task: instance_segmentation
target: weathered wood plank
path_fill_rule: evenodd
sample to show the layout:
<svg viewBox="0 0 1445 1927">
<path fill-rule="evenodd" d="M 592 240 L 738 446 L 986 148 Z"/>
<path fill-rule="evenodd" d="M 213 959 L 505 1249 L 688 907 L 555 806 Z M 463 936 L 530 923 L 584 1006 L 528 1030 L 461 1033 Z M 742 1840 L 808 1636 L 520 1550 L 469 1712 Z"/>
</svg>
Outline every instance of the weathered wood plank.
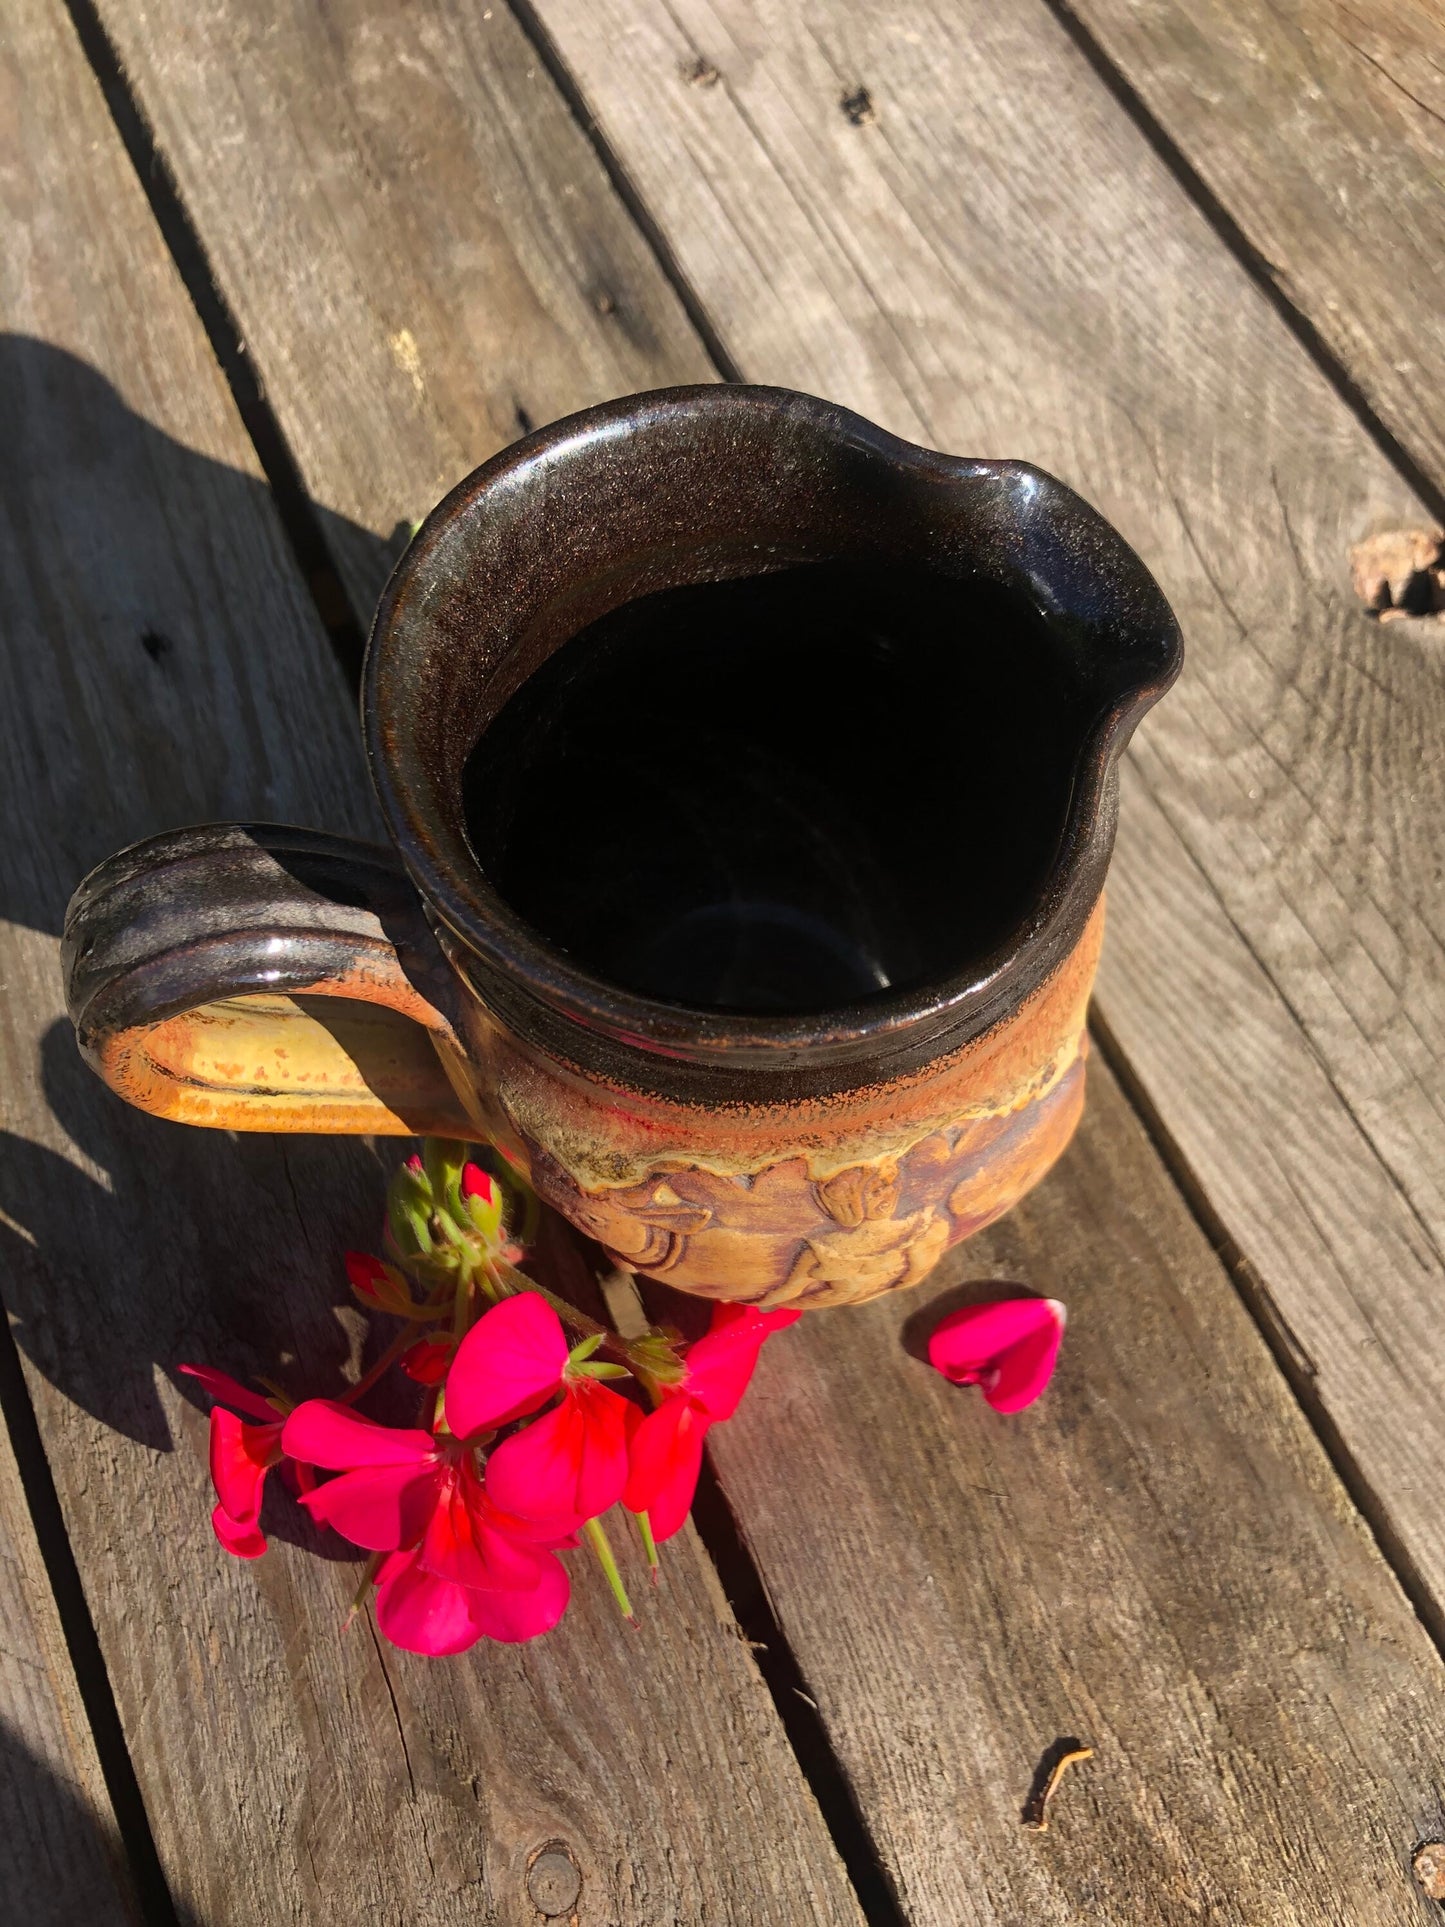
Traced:
<svg viewBox="0 0 1445 1927">
<path fill-rule="evenodd" d="M 0 1423 L 0 1889 L 11 1917 L 41 1927 L 69 1927 L 82 1920 L 100 1927 L 137 1927 L 138 1916 L 126 1858 L 9 1436 Z M 0 1358 L 0 1373 L 17 1372 L 12 1359 Z"/>
<path fill-rule="evenodd" d="M 1057 1376 L 1042 1401 L 1014 1419 L 991 1414 L 977 1393 L 949 1388 L 915 1353 L 937 1310 L 905 1296 L 807 1320 L 769 1352 L 739 1418 L 712 1434 L 714 1461 L 910 1921 L 996 1927 L 1073 1922 L 1384 1927 L 1431 1916 L 1408 1871 L 1416 1841 L 1440 1834 L 1445 1793 L 1445 1671 L 1313 1439 L 1225 1274 L 1170 1185 L 1106 1069 L 1095 1060 L 1090 1105 L 1077 1140 L 1051 1178 L 1006 1220 L 945 1260 L 945 1279 L 1019 1282 L 1065 1301 L 1071 1314 Z M 1038 1760 L 1061 1736 L 1081 1737 L 1096 1753 L 1066 1780 L 1043 1836 L 1019 1823 Z"/>
<path fill-rule="evenodd" d="M 391 556 L 375 544 L 426 511 L 465 472 L 536 424 L 602 399 L 669 381 L 714 377 L 672 293 L 505 5 L 387 7 L 362 0 L 320 7 L 311 0 L 205 0 L 205 5 L 100 9 L 166 152 L 183 175 L 183 195 L 296 454 L 362 618 L 368 619 Z"/>
<path fill-rule="evenodd" d="M 372 822 L 348 700 L 289 556 L 240 423 L 60 5 L 16 0 L 0 58 L 1 325 L 0 576 L 8 700 L 0 717 L 0 807 L 12 828 L 3 871 L 0 1194 L 7 1264 L 0 1279 L 165 1871 L 182 1912 L 209 1923 L 533 1923 L 529 1856 L 557 1840 L 581 1869 L 583 1916 L 650 1927 L 662 1919 L 853 1922 L 858 1911 L 767 1694 L 698 1547 L 681 1546 L 674 1594 L 629 1635 L 601 1582 L 580 1565 L 574 1614 L 549 1642 L 432 1665 L 378 1646 L 365 1620 L 340 1634 L 358 1568 L 286 1544 L 305 1533 L 283 1504 L 268 1557 L 243 1567 L 209 1538 L 205 1419 L 172 1377 L 176 1361 L 340 1373 L 356 1340 L 337 1266 L 341 1247 L 374 1239 L 382 1166 L 367 1145 L 229 1138 L 177 1129 L 125 1110 L 80 1066 L 61 1014 L 55 932 L 73 881 L 101 853 L 164 824 L 243 813 L 365 827 Z M 378 565 L 378 544 L 354 530 L 352 551 Z"/>
<path fill-rule="evenodd" d="M 1445 402 L 1437 382 L 1445 343 L 1445 18 L 1437 0 L 1372 0 L 1367 7 L 1336 0 L 1189 0 L 1069 0 L 1069 5 L 1258 251 L 1277 286 L 1317 331 L 1390 431 L 1439 487 L 1445 486 Z"/>
<path fill-rule="evenodd" d="M 544 16 L 743 372 L 827 393 L 938 446 L 1032 455 L 1071 479 L 1126 528 L 1175 598 L 1193 649 L 1187 681 L 1145 728 L 1133 780 L 1156 798 L 1150 832 L 1125 820 L 1102 995 L 1108 1021 L 1240 1246 L 1445 1620 L 1445 1558 L 1434 1522 L 1433 1468 L 1445 1450 L 1445 1334 L 1428 1309 L 1445 1282 L 1437 1101 L 1445 1000 L 1431 899 L 1445 833 L 1433 635 L 1376 629 L 1356 613 L 1346 585 L 1346 547 L 1375 522 L 1421 513 L 1058 30 L 1042 13 L 835 8 L 813 20 L 777 7 L 673 10 L 629 0 L 585 7 L 557 2 Z M 508 20 L 413 8 L 404 22 L 352 8 L 318 72 L 310 14 L 297 5 L 251 35 L 230 10 L 107 0 L 105 11 L 319 501 L 355 501 L 357 468 L 329 435 L 330 417 L 422 408 L 387 345 L 397 315 L 422 314 L 447 389 L 446 325 L 484 300 L 466 250 L 437 240 L 438 208 L 483 202 L 487 172 L 465 173 L 466 141 L 426 150 L 411 174 L 384 167 L 402 125 L 480 128 L 508 115 L 474 106 L 543 85 Z M 442 467 L 389 428 L 374 440 L 369 521 L 377 530 L 437 483 Z M 617 388 L 699 373 L 698 354 L 662 325 L 668 352 L 617 370 Z M 366 217 L 333 215 L 326 194 L 364 133 Z M 620 310 L 672 313 L 654 275 L 611 239 L 608 254 L 633 264 Z M 356 291 L 349 305 L 312 301 L 296 267 L 328 250 L 327 282 Z M 556 391 L 533 382 L 531 414 L 554 413 L 585 397 L 571 380 Z M 550 139 L 527 150 L 561 155 L 573 187 L 589 177 L 574 144 Z M 874 118 L 856 126 L 839 103 L 869 83 Z M 387 51 L 392 88 L 363 85 Z M 1191 903 L 1190 942 L 1179 943 L 1175 905 Z M 1211 1024 L 1181 1031 L 1179 1011 L 1208 1010 Z M 455 449 L 467 415 L 435 431 Z M 287 379 L 309 339 L 312 367 Z"/>
<path fill-rule="evenodd" d="M 1445 1544 L 1438 1531 L 1435 1470 L 1445 1452 L 1445 1328 L 1435 1311 L 1445 1279 L 1445 997 L 1439 880 L 1445 869 L 1445 710 L 1434 627 L 1372 624 L 1353 603 L 1347 548 L 1374 525 L 1425 514 L 1043 5 L 907 4 L 883 10 L 848 0 L 802 11 L 764 0 L 545 0 L 538 10 L 612 145 L 664 231 L 727 351 L 745 374 L 823 392 L 938 447 L 1035 458 L 1091 497 L 1139 547 L 1176 605 L 1192 652 L 1183 682 L 1140 731 L 1132 782 L 1154 799 L 1150 822 L 1125 821 L 1101 994 L 1107 1022 L 1314 1375 L 1314 1386 L 1445 1625 Z"/>
<path fill-rule="evenodd" d="M 1396 1921 L 1407 1906 L 1404 1866 L 1415 1828 L 1436 1824 L 1438 1662 L 1322 1462 L 1230 1289 L 1101 1076 L 1089 1132 L 1059 1183 L 967 1264 L 995 1263 L 1065 1295 L 1097 1276 L 1111 1293 L 1076 1353 L 1085 1383 L 990 1444 L 1014 1487 L 974 1477 L 981 1417 L 895 1350 L 907 1303 L 813 1324 L 773 1351 L 756 1405 L 719 1447 L 739 1516 L 911 1916 L 921 1921 L 1166 1918 Z M 837 105 L 870 70 L 841 62 L 805 91 L 773 84 L 755 104 L 769 136 L 805 151 L 837 121 L 838 234 L 817 234 L 828 203 L 755 161 L 726 88 L 683 78 L 705 54 L 726 71 L 722 47 L 650 34 L 650 13 L 601 8 L 596 21 L 617 43 L 616 84 L 659 129 L 626 157 L 750 372 L 833 392 L 914 433 L 930 434 L 969 372 L 955 334 L 991 321 L 989 383 L 973 368 L 972 400 L 997 415 L 988 432 L 936 439 L 1063 460 L 1112 514 L 1149 534 L 1150 503 L 1139 501 L 1133 431 L 1102 442 L 1103 489 L 1085 462 L 1111 405 L 1114 364 L 1080 376 L 1087 404 L 1071 414 L 1062 381 L 1031 403 L 1016 390 L 1045 332 L 1016 313 L 1003 268 L 986 283 L 987 315 L 973 318 L 953 285 L 930 284 L 949 221 L 908 229 L 901 201 L 915 177 L 933 185 L 955 223 L 958 161 L 897 169 L 862 222 L 846 145 L 886 123 L 854 127 Z M 269 223 L 236 209 L 226 163 L 194 135 L 232 86 L 229 14 L 110 0 L 105 15 L 254 349 L 261 324 L 364 372 L 353 406 L 391 376 L 362 326 L 339 347 L 297 303 L 276 228 L 318 218 L 311 186 L 276 166 Z M 1043 1842 L 1021 1835 L 1016 1815 L 1038 1755 L 1057 1734 L 1086 1723 L 1128 1788 L 1115 1807 L 1080 1778 L 1099 1834 L 1075 1883 L 1064 1808 Z M 1354 455 L 1354 428 L 1299 378 L 1293 346 L 1246 310 L 1226 365 L 1303 393 L 1331 448 Z M 271 399 L 320 501 L 349 484 L 307 398 L 290 394 L 257 348 Z M 1145 792 L 1171 888 L 1248 958 L 1179 832 Z M 245 69 L 255 124 L 273 131 L 298 93 L 286 42 L 272 36 Z M 445 313 L 456 267 L 440 250 L 415 281 L 383 279 L 374 299 Z M 1087 287 L 1081 321 L 1129 364 L 1149 343 Z M 367 200 L 369 225 L 427 219 L 426 178 Z M 1188 231 L 1163 245 L 1163 271 L 1200 275 L 1220 305 L 1205 237 Z M 772 15 L 732 73 L 758 76 L 793 29 Z M 1286 1063 L 1300 1035 L 1263 967 L 1245 984 L 1283 1030 Z M 1211 591 L 1177 526 L 1166 551 L 1206 615 Z M 1338 515 L 1343 530 L 1363 499 L 1403 500 L 1398 484 L 1376 464 Z M 347 13 L 338 75 L 382 17 Z M 1178 924 L 1164 917 L 1138 941 L 1141 957 L 1173 953 Z M 868 252 L 885 262 L 889 303 L 865 314 Z M 1124 209 L 1118 220 L 1140 282 L 1161 238 L 1129 235 Z M 971 1483 L 1016 1494 L 1003 1517 L 967 1494 Z M 406 31 L 439 34 L 436 9 L 415 10 Z M 1078 266 L 1045 229 L 1060 278 Z M 1219 1491 L 1201 1490 L 1200 1469 L 1219 1457 Z M 1287 580 L 1281 593 L 1292 618 L 1306 595 Z M 1046 399 L 1061 424 L 1039 449 Z M 730 117 L 721 132 L 706 119 L 717 96 Z M 1073 1519 L 1039 1495 L 1060 1492 L 1078 1509 Z M 799 1461 L 799 1438 L 821 1441 L 816 1458 Z M 1052 1599 L 1061 1600 L 1067 1639 L 1050 1622 Z M 465 63 L 454 64 L 459 93 L 475 85 Z M 669 356 L 647 378 L 678 378 Z M 1176 314 L 1165 343 L 1189 338 Z M 984 169 L 980 191 L 1006 192 Z"/>
</svg>

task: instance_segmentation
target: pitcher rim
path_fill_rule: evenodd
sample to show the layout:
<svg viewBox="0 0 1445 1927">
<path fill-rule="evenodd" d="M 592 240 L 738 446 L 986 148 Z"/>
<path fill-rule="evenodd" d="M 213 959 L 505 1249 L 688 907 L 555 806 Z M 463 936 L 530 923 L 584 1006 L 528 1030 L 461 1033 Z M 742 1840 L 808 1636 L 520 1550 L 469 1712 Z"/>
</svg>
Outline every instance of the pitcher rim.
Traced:
<svg viewBox="0 0 1445 1927">
<path fill-rule="evenodd" d="M 1118 758 L 1140 718 L 1174 682 L 1182 663 L 1182 639 L 1170 607 L 1142 561 L 1109 523 L 1063 482 L 1026 462 L 952 456 L 906 441 L 837 405 L 783 389 L 735 383 L 667 387 L 613 400 L 560 419 L 499 452 L 457 484 L 429 514 L 391 573 L 373 620 L 363 677 L 363 729 L 372 776 L 388 829 L 458 968 L 497 1015 L 565 1057 L 587 1056 L 586 1038 L 610 1055 L 639 1053 L 719 1070 L 781 1066 L 800 1057 L 817 1066 L 918 1056 L 983 1032 L 1039 986 L 1074 948 L 1099 897 L 1114 838 Z M 569 457 L 605 443 L 718 413 L 755 417 L 760 410 L 818 438 L 819 448 L 848 449 L 892 472 L 943 484 L 955 491 L 947 512 L 961 516 L 970 490 L 1013 491 L 1023 514 L 1045 509 L 1093 567 L 1108 571 L 1127 616 L 1110 633 L 1134 635 L 1151 666 L 1101 710 L 1076 749 L 1073 783 L 1055 856 L 1029 909 L 1004 942 L 936 981 L 808 1014 L 757 1015 L 688 1007 L 625 989 L 580 965 L 514 911 L 428 796 L 438 786 L 419 697 L 430 650 L 424 610 L 429 573 L 444 542 Z"/>
</svg>

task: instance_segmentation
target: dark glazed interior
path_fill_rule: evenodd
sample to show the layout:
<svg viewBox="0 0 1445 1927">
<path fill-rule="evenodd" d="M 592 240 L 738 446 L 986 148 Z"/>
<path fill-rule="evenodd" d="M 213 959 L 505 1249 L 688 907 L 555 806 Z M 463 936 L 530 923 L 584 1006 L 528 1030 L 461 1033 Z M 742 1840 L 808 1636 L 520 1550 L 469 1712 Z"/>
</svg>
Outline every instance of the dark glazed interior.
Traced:
<svg viewBox="0 0 1445 1927">
<path fill-rule="evenodd" d="M 817 562 L 751 577 L 656 592 L 609 613 L 566 642 L 514 695 L 468 757 L 463 780 L 469 837 L 484 876 L 539 935 L 584 967 L 630 991 L 696 1009 L 803 1015 L 926 985 L 986 956 L 1008 937 L 1036 896 L 1063 831 L 1078 746 L 1098 704 L 1027 597 L 990 584 L 907 567 Z"/>
<path fill-rule="evenodd" d="M 1113 839 L 1117 757 L 1139 717 L 1177 674 L 1182 645 L 1159 588 L 1119 536 L 1062 483 L 1020 464 L 951 458 L 902 442 L 843 410 L 784 390 L 720 387 L 668 390 L 608 404 L 538 432 L 468 477 L 430 516 L 386 587 L 373 631 L 364 695 L 368 746 L 381 804 L 406 863 L 453 941 L 453 955 L 489 1004 L 518 1032 L 600 1073 L 715 1102 L 733 1067 L 749 1069 L 748 1096 L 850 1087 L 928 1060 L 1012 1009 L 1073 947 L 1098 896 Z M 620 923 L 633 907 L 608 866 L 641 859 L 649 844 L 628 822 L 627 778 L 706 760 L 709 739 L 763 719 L 791 746 L 811 730 L 801 789 L 828 773 L 825 735 L 840 730 L 858 767 L 854 785 L 832 783 L 832 829 L 816 874 L 836 874 L 844 846 L 866 829 L 868 926 L 893 948 L 870 977 L 875 936 L 853 929 L 832 978 L 821 966 L 739 999 L 635 941 L 610 957 L 599 920 L 608 891 Z M 760 632 L 794 636 L 790 650 L 719 639 L 713 676 L 676 672 L 646 717 L 616 691 L 573 778 L 544 800 L 520 732 L 498 732 L 498 781 L 488 795 L 483 732 L 548 659 L 594 622 L 617 634 L 642 598 L 725 582 L 742 607 L 758 578 L 808 570 L 834 588 L 813 600 L 815 634 L 799 643 L 799 622 L 760 622 Z M 773 706 L 745 717 L 729 674 L 770 684 Z M 880 648 L 909 657 L 882 693 Z M 518 704 L 542 723 L 543 681 Z M 668 826 L 673 862 L 697 846 Z M 641 651 L 665 659 L 667 625 Z M 644 742 L 643 730 L 666 725 L 667 744 Z M 520 822 L 511 792 L 533 788 Z M 796 824 L 799 802 L 772 799 Z M 548 675 L 567 680 L 567 656 Z"/>
</svg>

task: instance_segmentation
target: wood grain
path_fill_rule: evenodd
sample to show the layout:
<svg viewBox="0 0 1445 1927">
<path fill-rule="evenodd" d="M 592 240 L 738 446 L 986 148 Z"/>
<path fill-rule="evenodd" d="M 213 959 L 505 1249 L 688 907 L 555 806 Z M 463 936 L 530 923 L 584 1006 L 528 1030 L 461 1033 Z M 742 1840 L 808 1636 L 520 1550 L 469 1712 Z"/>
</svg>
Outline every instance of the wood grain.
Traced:
<svg viewBox="0 0 1445 1927">
<path fill-rule="evenodd" d="M 1058 1180 L 963 1262 L 1073 1298 L 1077 1319 L 1058 1396 L 1010 1430 L 897 1352 L 907 1299 L 808 1325 L 774 1348 L 752 1407 L 718 1445 L 728 1491 L 911 1919 L 1396 1921 L 1409 1916 L 1408 1851 L 1440 1818 L 1439 1663 L 1330 1475 L 1230 1288 L 1101 1073 L 1084 1139 Z M 1247 944 L 1203 857 L 1212 834 L 1254 824 L 1249 727 L 1325 737 L 1337 712 L 1377 729 L 1378 636 L 1350 628 L 1343 546 L 1360 522 L 1413 507 L 1042 12 L 853 10 L 699 13 L 688 33 L 654 7 L 602 4 L 546 14 L 682 263 L 748 373 L 830 392 L 925 440 L 1038 457 L 1074 476 L 1151 554 L 1183 608 L 1204 673 L 1170 702 L 1180 719 L 1133 775 L 1132 819 L 1149 839 L 1121 849 L 1122 950 L 1173 966 L 1126 1041 L 1177 1120 L 1195 1068 L 1169 1042 L 1201 984 L 1210 991 L 1209 1104 L 1197 1131 L 1226 1204 L 1248 1173 L 1289 1243 L 1310 1122 L 1281 1135 L 1306 1061 L 1323 1081 L 1334 1205 L 1376 1173 L 1395 1217 L 1357 1227 L 1383 1264 L 1409 1212 L 1303 1036 L 1275 973 Z M 355 411 L 395 407 L 369 316 L 313 315 L 296 296 L 292 259 L 330 244 L 311 176 L 333 180 L 335 100 L 303 101 L 296 41 L 263 35 L 239 71 L 229 11 L 108 0 L 104 14 L 266 376 L 270 399 L 321 502 L 348 484 L 307 387 L 356 367 Z M 1380 1436 L 1385 1461 L 1423 1477 L 1438 1421 L 1419 1396 L 1433 1354 L 1363 1374 L 1359 1305 L 1326 1301 L 1328 1393 Z M 352 170 L 353 230 L 427 218 L 433 177 L 463 200 L 451 154 L 403 186 Z M 1264 826 L 1290 850 L 1317 808 L 1352 837 L 1391 770 L 1353 797 L 1316 768 L 1308 807 L 1275 781 Z M 1071 1730 L 1099 1749 L 1060 1794 L 1048 1836 L 1026 1834 L 1018 1816 L 1040 1754 Z M 466 260 L 435 248 L 406 290 L 417 313 L 446 313 Z M 335 93 L 383 12 L 350 8 L 336 40 Z M 201 136 L 242 84 L 255 137 L 216 146 Z M 1238 395 L 1262 397 L 1263 441 L 1219 440 Z M 1308 1308 L 1317 1287 L 1309 1247 L 1268 1282 Z M 1260 637 L 1244 655 L 1210 575 L 1240 596 Z M 1243 1070 L 1262 1036 L 1291 1082 L 1257 1088 Z M 1425 1557 L 1426 1492 L 1402 1485 L 1398 1506 Z M 1409 653 L 1393 672 L 1428 703 L 1430 663 Z M 296 385 L 271 369 L 260 328 L 285 337 Z M 694 371 L 687 344 L 649 364 L 653 382 Z M 464 125 L 477 79 L 458 61 L 447 72 Z M 292 113 L 317 143 L 268 159 Z M 856 127 L 839 102 L 868 84 L 876 117 Z M 1382 1288 L 1416 1307 L 1417 1275 L 1395 1272 Z M 1188 791 L 1217 758 L 1231 789 Z M 430 7 L 406 19 L 421 39 L 444 32 Z"/>
<path fill-rule="evenodd" d="M 1379 417 L 1437 486 L 1445 485 L 1445 402 L 1437 381 L 1445 343 L 1445 16 L 1437 0 L 1250 0 L 1181 5 L 1174 0 L 1068 0 L 1068 4 L 1243 231 L 1278 288 L 1319 333 Z"/>
<path fill-rule="evenodd" d="M 667 285 L 505 4 L 456 6 L 425 0 L 400 8 L 365 0 L 203 0 L 201 5 L 162 3 L 101 10 L 159 140 L 301 468 L 361 617 L 367 620 L 395 549 L 376 545 L 425 513 L 458 478 L 532 426 L 603 399 L 674 380 L 710 380 L 714 374 Z"/>
<path fill-rule="evenodd" d="M 275 1372 L 296 1386 L 340 1387 L 357 1339 L 338 1262 L 343 1246 L 374 1242 L 383 1170 L 368 1146 L 188 1132 L 126 1110 L 81 1066 L 61 1014 L 55 934 L 69 888 L 103 852 L 162 825 L 247 812 L 364 829 L 372 824 L 347 696 L 296 574 L 239 421 L 62 9 L 48 0 L 16 0 L 0 57 L 0 192 L 7 240 L 0 272 L 0 405 L 7 456 L 0 482 L 0 585 L 7 700 L 0 723 L 0 805 L 7 821 L 0 1041 L 2 1288 L 163 1864 L 183 1919 L 222 1924 L 535 1922 L 528 1862 L 551 1842 L 581 1870 L 583 1917 L 651 1927 L 663 1919 L 856 1922 L 856 1905 L 753 1662 L 694 1541 L 680 1547 L 674 1592 L 630 1635 L 600 1580 L 575 1559 L 576 1604 L 564 1630 L 543 1644 L 433 1665 L 378 1646 L 365 1617 L 341 1634 L 358 1568 L 276 1496 L 271 1553 L 253 1565 L 229 1561 L 210 1538 L 205 1417 L 173 1374 L 181 1359 Z"/>
<path fill-rule="evenodd" d="M 1124 821 L 1101 994 L 1107 1021 L 1242 1252 L 1420 1579 L 1433 1622 L 1445 1633 L 1445 1553 L 1434 1521 L 1433 1469 L 1445 1451 L 1445 1331 L 1431 1309 L 1445 1285 L 1439 1098 L 1445 1000 L 1438 948 L 1445 777 L 1436 632 L 1367 623 L 1348 592 L 1348 543 L 1377 523 L 1423 514 L 1042 8 L 863 9 L 548 0 L 543 17 L 743 372 L 825 393 L 938 446 L 1034 457 L 1076 483 L 1136 541 L 1177 604 L 1193 651 L 1185 682 L 1145 727 L 1131 781 L 1149 822 Z M 466 251 L 411 240 L 485 186 L 466 141 L 427 150 L 419 170 L 378 172 L 398 141 L 391 116 L 425 127 L 410 46 L 456 50 L 448 60 L 417 56 L 429 82 L 454 90 L 437 123 L 476 130 L 478 100 L 540 99 L 536 65 L 498 9 L 487 25 L 428 6 L 400 21 L 358 5 L 316 55 L 314 17 L 298 6 L 253 42 L 232 9 L 106 0 L 105 14 L 238 312 L 310 485 L 322 502 L 351 499 L 357 472 L 333 440 L 330 385 L 346 380 L 353 423 L 422 405 L 385 350 L 387 314 L 426 315 L 440 370 L 426 415 L 442 449 L 457 448 L 468 420 L 446 345 L 448 318 L 483 301 Z M 668 316 L 666 351 L 616 374 L 617 387 L 701 372 L 658 277 L 610 237 L 609 256 L 631 263 L 627 306 Z M 445 467 L 388 430 L 374 437 L 373 527 Z M 523 182 L 571 176 L 539 195 L 545 212 L 597 173 L 549 121 Z M 328 281 L 359 292 L 350 308 L 309 300 L 296 265 L 329 250 Z M 583 397 L 573 384 L 531 387 L 533 413 L 558 413 Z M 391 51 L 392 88 L 361 88 L 380 35 Z M 331 213 L 326 184 L 349 178 L 367 215 Z M 856 127 L 840 104 L 867 80 L 875 118 Z M 377 157 L 349 166 L 363 132 Z"/>
<path fill-rule="evenodd" d="M 1335 1479 L 1224 1272 L 1163 1175 L 1137 1120 L 1096 1058 L 1086 1119 L 1060 1166 L 1013 1214 L 944 1260 L 944 1287 L 807 1319 L 770 1345 L 745 1407 L 710 1438 L 720 1476 L 909 1921 L 978 1927 L 1075 1923 L 1391 1927 L 1432 1917 L 1408 1871 L 1414 1843 L 1440 1833 L 1445 1790 L 1445 1669 Z M 1064 1299 L 1071 1315 L 1055 1380 L 1038 1405 L 1011 1419 L 990 1413 L 977 1391 L 949 1387 L 917 1354 L 943 1306 L 1024 1288 Z M 1038 1763 L 1065 1736 L 1095 1748 L 1058 1789 L 1045 1835 L 1021 1824 Z"/>
<path fill-rule="evenodd" d="M 82 1920 L 97 1927 L 139 1927 L 126 1859 L 10 1440 L 0 1425 L 0 1889 L 11 1917 L 38 1927 L 70 1927 Z M 0 1359 L 0 1372 L 15 1371 L 13 1359 Z"/>
<path fill-rule="evenodd" d="M 1130 782 L 1151 804 L 1126 811 L 1099 997 L 1110 1029 L 1311 1373 L 1315 1395 L 1376 1495 L 1386 1530 L 1416 1570 L 1432 1624 L 1445 1636 L 1445 1554 L 1434 1497 L 1445 1440 L 1445 1329 L 1437 1310 L 1445 1280 L 1445 958 L 1445 701 L 1436 628 L 1370 623 L 1349 590 L 1348 545 L 1377 525 L 1428 518 L 1043 5 L 783 5 L 767 0 L 544 0 L 538 11 L 599 125 L 662 228 L 725 350 L 746 375 L 822 392 L 914 437 L 954 451 L 1032 458 L 1076 485 L 1134 541 L 1176 605 L 1191 652 L 1183 681 L 1140 731 Z M 844 107 L 862 85 L 872 106 L 859 125 Z M 720 78 L 699 86 L 699 59 Z"/>
</svg>

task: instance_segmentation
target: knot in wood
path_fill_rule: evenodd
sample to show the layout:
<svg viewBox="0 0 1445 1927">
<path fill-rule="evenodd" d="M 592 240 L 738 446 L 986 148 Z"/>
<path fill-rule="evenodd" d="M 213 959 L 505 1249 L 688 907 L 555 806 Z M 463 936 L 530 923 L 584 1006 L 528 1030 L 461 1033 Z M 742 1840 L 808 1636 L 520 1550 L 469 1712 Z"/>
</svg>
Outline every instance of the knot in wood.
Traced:
<svg viewBox="0 0 1445 1927">
<path fill-rule="evenodd" d="M 1415 1853 L 1412 1864 L 1416 1879 L 1427 1897 L 1436 1901 L 1445 1901 L 1445 1841 L 1423 1843 Z"/>
<path fill-rule="evenodd" d="M 550 1840 L 532 1856 L 527 1873 L 527 1890 L 533 1904 L 544 1917 L 553 1918 L 570 1914 L 578 1901 L 582 1886 L 582 1873 L 564 1843 Z"/>
</svg>

